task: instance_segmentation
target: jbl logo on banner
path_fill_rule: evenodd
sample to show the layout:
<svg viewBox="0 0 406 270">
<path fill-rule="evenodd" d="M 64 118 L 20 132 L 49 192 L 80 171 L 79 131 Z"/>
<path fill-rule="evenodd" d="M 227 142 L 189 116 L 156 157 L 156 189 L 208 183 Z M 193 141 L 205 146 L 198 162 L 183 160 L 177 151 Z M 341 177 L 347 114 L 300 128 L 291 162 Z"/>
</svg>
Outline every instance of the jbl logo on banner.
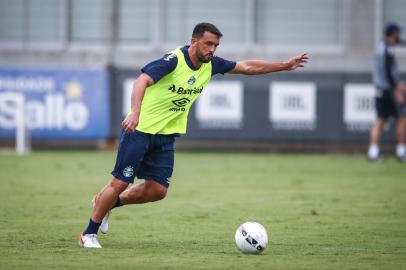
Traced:
<svg viewBox="0 0 406 270">
<path fill-rule="evenodd" d="M 290 83 L 286 82 L 276 82 L 270 84 L 269 95 L 270 99 L 269 118 L 274 129 L 285 130 L 314 130 L 316 127 L 316 87 L 315 83 L 301 82 Z"/>
<path fill-rule="evenodd" d="M 212 81 L 205 89 L 197 101 L 196 112 L 196 117 L 200 127 L 210 129 L 240 129 L 243 124 L 243 84 L 238 81 Z"/>
<path fill-rule="evenodd" d="M 372 84 L 349 83 L 344 86 L 344 123 L 346 124 L 347 130 L 351 131 L 355 131 L 364 132 L 369 130 L 375 118 L 375 102 L 374 104 L 375 96 L 375 90 Z"/>
</svg>

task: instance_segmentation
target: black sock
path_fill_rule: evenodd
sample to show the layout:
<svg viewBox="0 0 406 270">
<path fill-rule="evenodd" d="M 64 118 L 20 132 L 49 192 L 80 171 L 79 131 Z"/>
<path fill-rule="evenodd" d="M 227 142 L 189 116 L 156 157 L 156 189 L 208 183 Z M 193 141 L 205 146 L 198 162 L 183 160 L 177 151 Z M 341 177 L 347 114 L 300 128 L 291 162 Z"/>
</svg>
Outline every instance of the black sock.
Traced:
<svg viewBox="0 0 406 270">
<path fill-rule="evenodd" d="M 121 203 L 120 197 L 118 197 L 115 204 L 112 208 L 112 209 L 123 206 L 122 201 Z"/>
<path fill-rule="evenodd" d="M 94 222 L 90 217 L 88 227 L 86 229 L 83 233 L 84 234 L 97 234 L 98 231 L 101 224 L 102 223 L 98 223 Z"/>
</svg>

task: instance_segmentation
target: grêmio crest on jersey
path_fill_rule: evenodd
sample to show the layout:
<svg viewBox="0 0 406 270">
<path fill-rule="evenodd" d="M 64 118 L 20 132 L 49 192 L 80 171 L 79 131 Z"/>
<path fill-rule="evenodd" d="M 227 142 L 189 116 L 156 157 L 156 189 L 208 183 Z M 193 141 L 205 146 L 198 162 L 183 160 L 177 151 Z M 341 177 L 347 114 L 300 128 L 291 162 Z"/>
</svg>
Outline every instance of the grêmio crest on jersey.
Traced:
<svg viewBox="0 0 406 270">
<path fill-rule="evenodd" d="M 189 85 L 193 85 L 195 83 L 196 79 L 193 75 L 189 78 L 188 83 Z"/>
</svg>

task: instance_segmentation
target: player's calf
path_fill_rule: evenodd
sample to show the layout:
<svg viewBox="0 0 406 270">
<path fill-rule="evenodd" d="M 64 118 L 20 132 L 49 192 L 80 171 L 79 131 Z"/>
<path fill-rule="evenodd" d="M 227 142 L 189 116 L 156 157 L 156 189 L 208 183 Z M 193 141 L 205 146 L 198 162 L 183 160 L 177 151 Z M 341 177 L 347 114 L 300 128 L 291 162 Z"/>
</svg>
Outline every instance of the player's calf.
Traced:
<svg viewBox="0 0 406 270">
<path fill-rule="evenodd" d="M 167 188 L 160 184 L 152 180 L 145 180 L 145 182 L 132 187 L 123 192 L 120 196 L 120 200 L 124 205 L 129 204 L 139 204 L 157 201 L 165 198 L 167 193 Z"/>
</svg>

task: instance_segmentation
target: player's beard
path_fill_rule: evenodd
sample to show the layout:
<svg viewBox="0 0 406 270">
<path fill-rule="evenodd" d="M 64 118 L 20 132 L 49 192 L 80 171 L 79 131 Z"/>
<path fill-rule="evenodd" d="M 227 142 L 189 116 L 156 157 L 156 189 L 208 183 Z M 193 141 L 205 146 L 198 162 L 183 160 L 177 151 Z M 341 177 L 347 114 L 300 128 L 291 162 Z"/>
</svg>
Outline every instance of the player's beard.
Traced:
<svg viewBox="0 0 406 270">
<path fill-rule="evenodd" d="M 196 49 L 196 55 L 198 59 L 201 63 L 207 63 L 211 61 L 212 56 L 206 57 L 202 54 L 198 48 L 197 46 Z"/>
<path fill-rule="evenodd" d="M 398 44 L 402 43 L 402 41 L 400 37 L 398 36 L 395 41 L 396 44 Z"/>
</svg>

